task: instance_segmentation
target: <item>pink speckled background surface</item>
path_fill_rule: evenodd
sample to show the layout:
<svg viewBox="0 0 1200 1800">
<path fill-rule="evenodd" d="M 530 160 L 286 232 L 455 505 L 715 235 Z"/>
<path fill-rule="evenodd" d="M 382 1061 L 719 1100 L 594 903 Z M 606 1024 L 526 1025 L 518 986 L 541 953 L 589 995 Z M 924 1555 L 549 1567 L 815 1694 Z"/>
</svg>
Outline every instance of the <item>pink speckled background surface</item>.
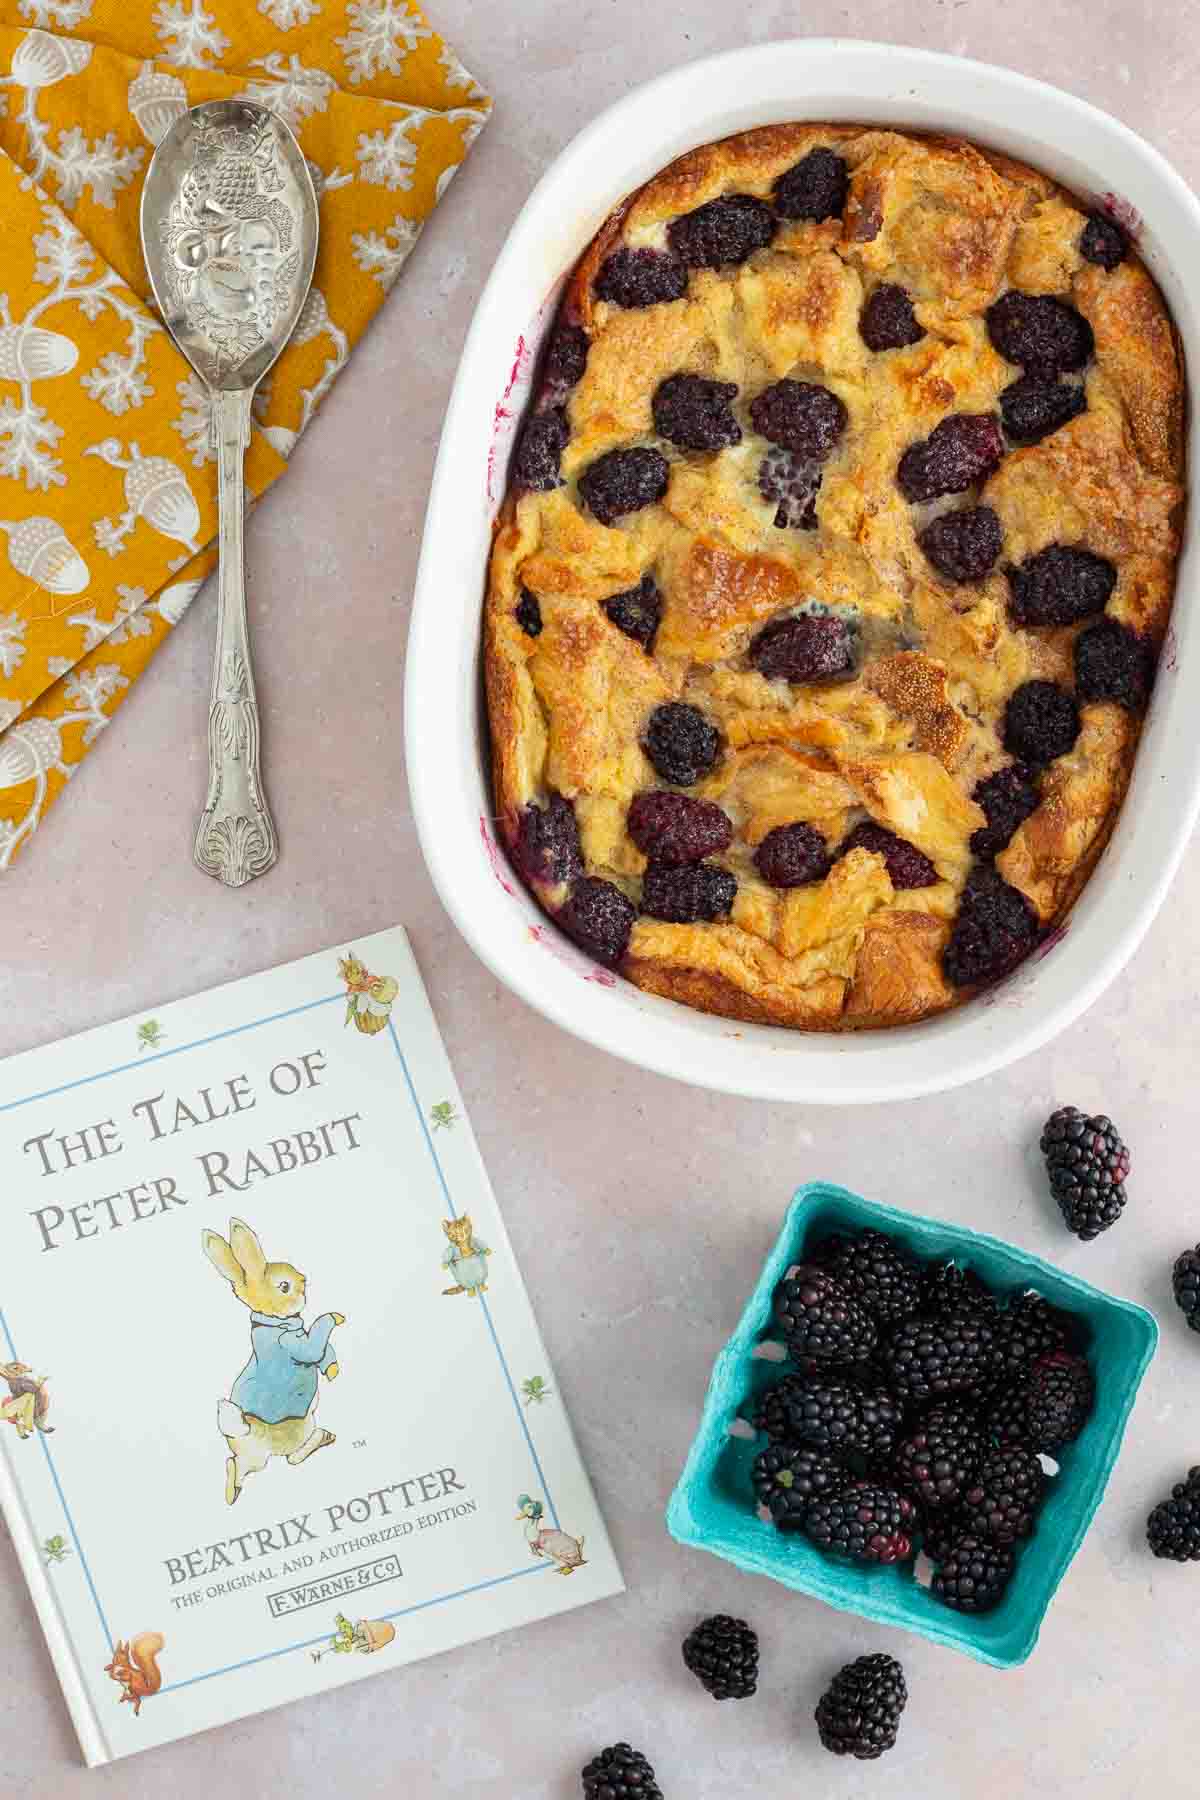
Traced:
<svg viewBox="0 0 1200 1800">
<path fill-rule="evenodd" d="M 284 858 L 270 877 L 233 896 L 192 870 L 189 838 L 200 797 L 213 596 L 202 597 L 18 866 L 0 879 L 0 1054 L 19 1050 L 403 919 L 411 932 L 630 1585 L 624 1598 L 89 1774 L 0 1526 L 0 1797 L 4 1800 L 237 1796 L 569 1800 L 586 1757 L 618 1737 L 646 1748 L 669 1800 L 723 1800 L 756 1794 L 994 1800 L 1044 1793 L 1100 1800 L 1195 1800 L 1196 1571 L 1152 1561 L 1141 1542 L 1145 1511 L 1200 1455 L 1200 1349 L 1170 1305 L 1169 1259 L 1200 1235 L 1193 1158 L 1200 868 L 1193 850 L 1141 952 L 1098 1005 L 1046 1053 L 950 1098 L 850 1113 L 713 1098 L 627 1068 L 561 1034 L 503 991 L 455 935 L 425 876 L 409 816 L 402 764 L 400 702 L 406 621 L 432 461 L 462 335 L 494 254 L 537 175 L 587 117 L 645 77 L 707 51 L 803 31 L 894 39 L 1006 63 L 1073 89 L 1142 131 L 1194 182 L 1200 174 L 1196 9 L 1173 0 L 890 0 L 724 8 L 694 0 L 430 2 L 437 22 L 497 99 L 496 116 L 415 252 L 395 294 L 250 531 L 250 577 L 271 784 Z M 661 1513 L 689 1442 L 712 1356 L 731 1328 L 794 1186 L 813 1175 L 1003 1235 L 1157 1311 L 1165 1330 L 1109 1494 L 1027 1667 L 1002 1675 L 903 1634 L 874 1630 L 669 1543 Z M 1040 1185 L 1033 1145 L 1044 1113 L 1065 1100 L 1112 1111 L 1136 1150 L 1126 1220 L 1088 1247 L 1066 1236 Z M 829 1676 L 847 1657 L 878 1647 L 903 1658 L 912 1694 L 898 1749 L 878 1765 L 835 1763 L 817 1744 L 810 1711 Z M 763 1635 L 764 1679 L 754 1703 L 716 1707 L 682 1670 L 677 1644 L 700 1611 L 745 1612 Z M 131 1353 L 125 1404 L 137 1406 L 136 1322 L 113 1320 L 113 1333 Z"/>
</svg>

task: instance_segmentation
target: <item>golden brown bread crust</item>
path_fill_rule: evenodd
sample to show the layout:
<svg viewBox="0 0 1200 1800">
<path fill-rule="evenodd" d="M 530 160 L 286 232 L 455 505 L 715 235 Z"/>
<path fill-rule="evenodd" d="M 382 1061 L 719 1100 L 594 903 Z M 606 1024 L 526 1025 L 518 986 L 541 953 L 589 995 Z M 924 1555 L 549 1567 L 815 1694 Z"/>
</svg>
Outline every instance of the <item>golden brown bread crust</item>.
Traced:
<svg viewBox="0 0 1200 1800">
<path fill-rule="evenodd" d="M 735 1019 L 827 1031 L 919 1021 L 970 996 L 947 981 L 941 961 L 984 815 L 971 796 L 980 779 L 1009 762 L 998 734 L 1009 695 L 1031 678 L 1072 685 L 1074 626 L 1021 629 L 1011 618 L 1004 569 L 1058 542 L 1087 548 L 1116 566 L 1108 614 L 1158 645 L 1169 620 L 1182 507 L 1184 380 L 1177 338 L 1156 285 L 1132 252 L 1111 272 L 1085 261 L 1079 247 L 1085 210 L 1041 173 L 961 140 L 817 123 L 767 127 L 692 150 L 627 199 L 598 232 L 569 281 L 559 317 L 588 333 L 587 368 L 564 402 L 570 430 L 558 489 L 508 492 L 497 523 L 485 616 L 485 671 L 500 833 L 512 847 L 523 810 L 558 792 L 573 802 L 586 869 L 637 899 L 647 860 L 625 830 L 630 800 L 659 781 L 639 742 L 654 706 L 679 699 L 699 708 L 721 731 L 721 760 L 691 791 L 728 811 L 736 836 L 717 860 L 739 883 L 729 917 L 685 925 L 639 916 L 621 971 L 644 989 Z M 1066 299 L 1090 322 L 1096 349 L 1084 375 L 1088 409 L 1037 444 L 1013 447 L 983 486 L 951 503 L 992 507 L 1005 535 L 1002 559 L 981 583 L 952 586 L 923 558 L 915 532 L 947 503 L 913 508 L 895 486 L 898 457 L 950 413 L 990 411 L 1020 372 L 991 346 L 982 314 L 1009 287 Z M 1041 777 L 1040 802 L 995 861 L 1048 927 L 1073 903 L 1107 841 L 1128 782 L 1140 728 L 1129 711 L 1105 702 L 1082 706 L 1078 742 Z M 820 222 L 783 220 L 771 245 L 737 266 L 692 270 L 683 298 L 628 310 L 595 297 L 595 275 L 615 248 L 664 248 L 669 220 L 727 193 L 769 197 L 774 182 L 814 146 L 834 147 L 850 168 L 845 213 Z M 848 409 L 848 430 L 824 467 L 815 532 L 778 529 L 755 481 L 765 448 L 745 412 L 750 397 L 785 376 L 828 386 Z M 766 680 L 747 663 L 747 646 L 767 621 L 811 601 L 857 608 L 866 653 L 856 679 L 818 688 Z M 752 851 L 775 826 L 804 820 L 824 835 L 832 852 L 864 817 L 906 838 L 934 863 L 935 885 L 896 891 L 881 855 L 854 849 L 809 887 L 773 889 L 757 874 Z M 656 436 L 650 401 L 660 382 L 681 370 L 736 384 L 743 442 L 715 453 L 680 452 Z M 661 501 L 604 526 L 578 497 L 577 476 L 605 451 L 642 443 L 667 451 L 671 479 Z M 881 281 L 906 287 L 925 335 L 913 346 L 872 354 L 857 329 L 864 300 Z M 612 623 L 600 604 L 652 572 L 663 602 L 652 654 Z M 537 597 L 543 628 L 530 638 L 513 616 L 524 589 Z M 567 889 L 530 884 L 553 914 Z"/>
</svg>

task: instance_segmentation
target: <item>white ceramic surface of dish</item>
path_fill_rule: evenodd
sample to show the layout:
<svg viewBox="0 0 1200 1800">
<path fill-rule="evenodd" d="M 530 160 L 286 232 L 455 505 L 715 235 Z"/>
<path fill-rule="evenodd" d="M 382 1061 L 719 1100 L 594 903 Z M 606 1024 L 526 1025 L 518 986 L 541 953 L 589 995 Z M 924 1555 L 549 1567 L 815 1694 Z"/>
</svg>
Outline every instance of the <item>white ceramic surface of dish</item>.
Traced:
<svg viewBox="0 0 1200 1800">
<path fill-rule="evenodd" d="M 406 692 L 407 768 L 420 843 L 443 903 L 477 954 L 516 993 L 566 1030 L 634 1063 L 712 1089 L 769 1099 L 844 1104 L 899 1100 L 962 1085 L 1041 1047 L 1093 1002 L 1131 956 L 1162 902 L 1200 807 L 1200 632 L 1196 593 L 1196 458 L 1173 619 L 1131 788 L 1112 842 L 1053 945 L 988 995 L 918 1026 L 865 1033 L 813 1034 L 726 1021 L 651 995 L 593 965 L 561 935 L 524 891 L 496 844 L 480 677 L 480 622 L 492 523 L 505 488 L 508 452 L 563 280 L 611 208 L 684 150 L 743 129 L 790 120 L 850 121 L 962 135 L 1029 162 L 1084 198 L 1113 195 L 1139 224 L 1138 246 L 1172 308 L 1190 371 L 1200 370 L 1200 203 L 1163 157 L 1118 121 L 1070 95 L 1009 70 L 921 50 L 846 40 L 810 39 L 765 44 L 688 64 L 634 91 L 586 127 L 552 164 L 517 217 L 477 307 L 447 412 L 429 505 L 409 641 Z"/>
</svg>

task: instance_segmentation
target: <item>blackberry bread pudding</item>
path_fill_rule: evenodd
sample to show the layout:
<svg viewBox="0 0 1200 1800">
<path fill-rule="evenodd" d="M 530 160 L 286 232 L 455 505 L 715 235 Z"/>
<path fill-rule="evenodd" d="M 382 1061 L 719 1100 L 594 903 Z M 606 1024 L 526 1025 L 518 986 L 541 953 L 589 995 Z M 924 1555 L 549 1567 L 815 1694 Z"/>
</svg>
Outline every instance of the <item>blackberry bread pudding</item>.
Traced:
<svg viewBox="0 0 1200 1800">
<path fill-rule="evenodd" d="M 499 827 L 523 880 L 577 944 L 642 987 L 717 1014 L 819 1031 L 910 1023 L 959 1003 L 1015 967 L 1066 914 L 1106 843 L 1126 788 L 1171 603 L 1183 494 L 1183 370 L 1162 297 L 1116 219 L 1088 209 L 1037 172 L 963 141 L 809 123 L 761 129 L 689 152 L 627 201 L 603 226 L 569 281 L 517 447 L 494 542 L 486 609 L 486 670 Z"/>
</svg>

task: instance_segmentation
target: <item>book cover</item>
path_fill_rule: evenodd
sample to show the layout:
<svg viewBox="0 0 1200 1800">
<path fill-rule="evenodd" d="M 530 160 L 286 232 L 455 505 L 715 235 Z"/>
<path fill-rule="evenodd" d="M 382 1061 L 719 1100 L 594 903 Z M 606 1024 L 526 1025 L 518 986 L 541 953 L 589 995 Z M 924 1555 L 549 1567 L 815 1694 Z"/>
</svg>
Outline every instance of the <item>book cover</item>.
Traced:
<svg viewBox="0 0 1200 1800">
<path fill-rule="evenodd" d="M 622 1581 L 404 932 L 398 928 L 7 1061 L 0 1080 L 0 1499 L 89 1764 L 100 1763 L 621 1591 Z"/>
</svg>

